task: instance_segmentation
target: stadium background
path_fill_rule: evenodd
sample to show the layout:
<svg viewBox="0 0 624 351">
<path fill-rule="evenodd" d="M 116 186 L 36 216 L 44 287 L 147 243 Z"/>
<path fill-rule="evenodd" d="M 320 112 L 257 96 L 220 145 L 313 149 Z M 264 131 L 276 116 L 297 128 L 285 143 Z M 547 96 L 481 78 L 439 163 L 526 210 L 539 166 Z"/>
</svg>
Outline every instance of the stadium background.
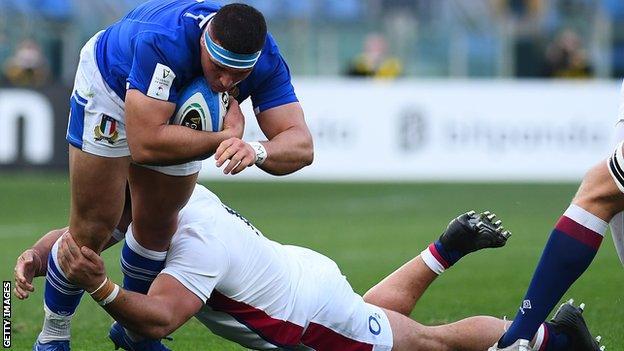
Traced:
<svg viewBox="0 0 624 351">
<path fill-rule="evenodd" d="M 236 177 L 223 177 L 209 160 L 203 165 L 202 182 L 256 224 L 268 236 L 282 242 L 310 247 L 333 258 L 360 294 L 418 252 L 438 234 L 452 216 L 469 209 L 493 209 L 515 234 L 506 248 L 471 255 L 434 284 L 412 316 L 423 323 L 443 323 L 478 313 L 513 317 L 552 226 L 567 205 L 586 169 L 609 153 L 612 127 L 618 114 L 619 78 L 624 74 L 624 3 L 620 0 L 339 0 L 246 0 L 263 11 L 291 69 L 315 142 L 315 164 L 295 175 L 276 179 L 251 169 Z M 95 32 L 114 21 L 141 0 L 0 0 L 0 277 L 9 281 L 16 256 L 50 228 L 65 226 L 69 206 L 65 133 L 68 100 L 79 48 Z M 624 278 L 610 238 L 606 240 L 593 265 L 566 296 L 587 302 L 586 316 L 593 331 L 602 334 L 609 349 L 618 351 L 624 344 L 624 305 L 620 293 Z M 105 336 L 111 319 L 86 297 L 73 324 L 74 350 L 111 350 Z M 41 280 L 35 293 L 26 303 L 13 299 L 13 349 L 27 350 L 41 327 Z M 237 349 L 235 345 L 210 335 L 194 320 L 173 335 L 172 349 Z M 104 253 L 110 273 L 119 281 L 118 248 Z M 248 106 L 246 139 L 259 139 L 258 130 Z M 367 69 L 368 61 L 378 62 L 377 69 Z"/>
</svg>

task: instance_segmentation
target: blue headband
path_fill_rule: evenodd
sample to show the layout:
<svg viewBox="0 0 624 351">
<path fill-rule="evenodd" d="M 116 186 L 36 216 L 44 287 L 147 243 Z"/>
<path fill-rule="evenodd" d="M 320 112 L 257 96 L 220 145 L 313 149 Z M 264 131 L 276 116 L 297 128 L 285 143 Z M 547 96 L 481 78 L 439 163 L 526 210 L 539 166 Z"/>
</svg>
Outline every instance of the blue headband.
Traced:
<svg viewBox="0 0 624 351">
<path fill-rule="evenodd" d="M 206 49 L 214 60 L 227 67 L 238 69 L 248 69 L 254 67 L 262 52 L 260 51 L 250 54 L 240 54 L 232 52 L 224 48 L 217 44 L 211 39 L 206 28 L 204 35 Z"/>
</svg>

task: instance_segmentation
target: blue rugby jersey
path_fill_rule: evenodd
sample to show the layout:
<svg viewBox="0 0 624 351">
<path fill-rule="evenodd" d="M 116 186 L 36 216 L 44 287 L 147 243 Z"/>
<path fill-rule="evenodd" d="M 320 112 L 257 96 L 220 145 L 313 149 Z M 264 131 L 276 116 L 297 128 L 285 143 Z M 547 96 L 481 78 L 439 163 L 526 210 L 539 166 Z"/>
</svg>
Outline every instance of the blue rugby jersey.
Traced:
<svg viewBox="0 0 624 351">
<path fill-rule="evenodd" d="M 151 0 L 137 7 L 120 20 L 106 29 L 98 39 L 96 46 L 96 59 L 99 70 L 107 84 L 124 101 L 127 89 L 136 89 L 153 98 L 176 103 L 180 89 L 195 78 L 203 74 L 200 61 L 200 50 L 206 50 L 199 44 L 202 31 L 200 24 L 204 18 L 218 10 L 222 5 L 212 1 L 190 0 Z M 237 99 L 240 103 L 250 96 L 256 113 L 281 105 L 298 101 L 291 83 L 290 72 L 272 36 L 268 34 L 261 56 L 248 78 L 239 83 Z"/>
</svg>

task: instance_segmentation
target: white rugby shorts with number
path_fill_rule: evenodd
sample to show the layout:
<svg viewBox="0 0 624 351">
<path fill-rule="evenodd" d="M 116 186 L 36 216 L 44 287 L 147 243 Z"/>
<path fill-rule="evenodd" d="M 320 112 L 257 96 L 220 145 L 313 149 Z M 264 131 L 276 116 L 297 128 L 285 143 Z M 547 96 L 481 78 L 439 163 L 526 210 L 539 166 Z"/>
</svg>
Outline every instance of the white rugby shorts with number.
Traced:
<svg viewBox="0 0 624 351">
<path fill-rule="evenodd" d="M 95 44 L 101 32 L 90 39 L 84 46 L 81 51 L 72 94 L 70 101 L 70 110 L 67 134 L 67 139 L 70 144 L 90 154 L 106 157 L 123 157 L 131 155 L 126 139 L 124 102 L 105 82 L 97 66 L 95 51 Z M 143 166 L 163 173 L 175 176 L 184 176 L 196 173 L 201 169 L 201 161 L 194 161 L 178 165 L 170 166 Z"/>
<path fill-rule="evenodd" d="M 381 308 L 367 303 L 355 293 L 332 259 L 305 248 L 280 244 L 266 238 L 246 220 L 234 211 L 224 206 L 216 196 L 204 187 L 197 185 L 187 205 L 180 211 L 178 229 L 173 237 L 162 274 L 170 274 L 205 303 L 196 317 L 214 333 L 250 349 L 271 350 L 279 349 L 331 351 L 390 351 L 393 343 L 391 328 L 386 315 Z"/>
</svg>

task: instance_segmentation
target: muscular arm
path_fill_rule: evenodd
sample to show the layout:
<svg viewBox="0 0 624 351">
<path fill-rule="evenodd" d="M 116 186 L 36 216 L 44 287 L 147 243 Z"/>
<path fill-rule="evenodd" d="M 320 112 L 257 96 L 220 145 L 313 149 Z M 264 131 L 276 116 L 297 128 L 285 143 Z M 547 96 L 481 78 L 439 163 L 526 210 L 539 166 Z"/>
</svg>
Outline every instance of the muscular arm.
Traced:
<svg viewBox="0 0 624 351">
<path fill-rule="evenodd" d="M 20 299 L 24 299 L 28 298 L 29 294 L 35 290 L 32 284 L 33 278 L 46 275 L 47 271 L 47 259 L 54 244 L 62 235 L 68 231 L 68 227 L 52 230 L 39 239 L 33 246 L 22 253 L 17 259 L 16 265 L 14 269 L 14 277 L 16 284 L 14 291 L 15 295 Z M 111 237 L 105 246 L 104 250 L 117 243 L 116 239 Z M 128 227 L 126 223 L 124 230 Z"/>
<path fill-rule="evenodd" d="M 312 163 L 313 159 L 313 144 L 312 137 L 304 119 L 303 111 L 299 103 L 295 102 L 270 109 L 260 113 L 257 117 L 259 125 L 262 130 L 269 140 L 263 143 L 267 151 L 268 157 L 260 167 L 262 169 L 268 173 L 275 175 L 284 175 L 292 173 Z"/>
<path fill-rule="evenodd" d="M 194 294 L 183 286 L 178 280 L 167 274 L 160 274 L 154 281 L 147 295 L 127 291 L 122 289 L 115 301 L 103 307 L 113 318 L 132 331 L 153 339 L 159 339 L 167 336 L 187 321 L 202 308 L 203 302 Z"/>
<path fill-rule="evenodd" d="M 175 110 L 175 104 L 150 98 L 136 89 L 127 90 L 125 105 L 127 139 L 133 160 L 138 163 L 156 165 L 165 165 L 178 164 L 199 159 L 204 159 L 213 154 L 221 142 L 232 137 L 241 137 L 244 125 L 243 116 L 236 102 L 231 102 L 230 107 L 224 121 L 224 129 L 219 132 L 209 132 L 197 131 L 186 127 L 168 124 L 170 118 Z"/>
<path fill-rule="evenodd" d="M 269 174 L 278 175 L 284 175 L 292 173 L 312 163 L 313 159 L 313 144 L 311 135 L 305 121 L 303 111 L 299 103 L 295 102 L 265 110 L 257 116 L 259 126 L 267 137 L 268 141 L 262 143 L 266 150 L 268 157 L 260 167 Z M 217 167 L 221 167 L 225 162 L 229 161 L 224 169 L 224 173 L 236 174 L 248 167 L 253 165 L 255 161 L 255 150 L 247 143 L 238 138 L 231 138 L 221 143 L 215 154 Z"/>
<path fill-rule="evenodd" d="M 147 295 L 121 289 L 113 301 L 103 307 L 111 316 L 125 327 L 150 338 L 159 339 L 164 337 L 179 327 L 200 310 L 203 304 L 200 298 L 185 287 L 176 279 L 169 275 L 161 273 L 152 283 Z M 58 258 L 59 264 L 69 280 L 89 292 L 97 291 L 107 279 L 103 259 L 92 250 L 84 246 L 79 248 L 70 235 L 64 235 L 60 243 Z"/>
</svg>

